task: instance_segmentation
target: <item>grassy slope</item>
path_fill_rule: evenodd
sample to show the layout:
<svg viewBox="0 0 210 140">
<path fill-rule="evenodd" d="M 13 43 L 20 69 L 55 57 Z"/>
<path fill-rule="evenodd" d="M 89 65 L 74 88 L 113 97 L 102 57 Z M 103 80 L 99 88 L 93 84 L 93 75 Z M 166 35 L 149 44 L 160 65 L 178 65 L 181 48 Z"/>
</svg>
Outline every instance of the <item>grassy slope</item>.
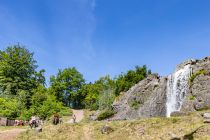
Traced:
<svg viewBox="0 0 210 140">
<path fill-rule="evenodd" d="M 191 133 L 196 130 L 198 132 L 193 135 L 195 140 L 197 139 L 202 140 L 210 139 L 210 124 L 204 124 L 201 116 L 200 115 L 201 112 L 197 112 L 187 116 L 183 117 L 169 118 L 155 118 L 136 120 L 125 121 L 121 121 L 103 122 L 105 121 L 97 122 L 88 122 L 87 120 L 77 124 L 63 124 L 56 126 L 50 124 L 43 126 L 43 132 L 37 135 L 32 131 L 28 131 L 19 138 L 24 140 L 28 139 L 32 140 L 39 139 L 62 140 L 83 140 L 81 139 L 88 140 L 95 140 L 93 139 L 100 140 L 111 140 L 109 139 L 116 140 L 126 140 L 130 139 L 133 140 L 137 139 L 146 140 L 166 140 L 171 139 L 174 137 L 191 137 Z M 105 123 L 112 127 L 115 130 L 109 134 L 101 134 L 100 129 Z"/>
<path fill-rule="evenodd" d="M 0 132 L 13 129 L 15 128 L 20 129 L 18 128 L 23 129 L 27 129 L 29 127 L 25 126 L 0 126 Z"/>
</svg>

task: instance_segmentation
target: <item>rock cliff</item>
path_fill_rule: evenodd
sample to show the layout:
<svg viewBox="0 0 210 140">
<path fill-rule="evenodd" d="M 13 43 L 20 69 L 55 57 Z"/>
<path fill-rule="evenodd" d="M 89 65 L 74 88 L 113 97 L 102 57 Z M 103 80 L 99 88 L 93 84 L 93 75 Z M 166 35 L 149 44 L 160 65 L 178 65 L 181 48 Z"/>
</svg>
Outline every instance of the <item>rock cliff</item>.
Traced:
<svg viewBox="0 0 210 140">
<path fill-rule="evenodd" d="M 175 72 L 169 76 L 165 77 L 162 77 L 157 74 L 150 75 L 145 79 L 141 81 L 135 85 L 129 90 L 127 92 L 123 93 L 117 98 L 113 104 L 113 107 L 116 113 L 112 119 L 116 120 L 142 118 L 162 116 L 170 116 L 171 113 L 179 111 L 186 112 L 206 109 L 210 107 L 210 57 L 207 57 L 201 60 L 189 60 L 182 63 L 177 66 Z"/>
</svg>

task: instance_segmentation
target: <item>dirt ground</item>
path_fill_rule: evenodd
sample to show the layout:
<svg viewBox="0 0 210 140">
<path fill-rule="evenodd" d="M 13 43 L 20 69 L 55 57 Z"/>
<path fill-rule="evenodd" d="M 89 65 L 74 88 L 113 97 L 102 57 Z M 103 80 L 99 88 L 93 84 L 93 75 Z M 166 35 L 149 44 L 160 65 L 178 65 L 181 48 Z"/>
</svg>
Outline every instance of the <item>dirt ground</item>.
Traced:
<svg viewBox="0 0 210 140">
<path fill-rule="evenodd" d="M 76 122 L 80 122 L 84 117 L 84 111 L 82 110 L 72 110 L 74 115 L 76 116 Z"/>
<path fill-rule="evenodd" d="M 26 129 L 16 128 L 12 129 L 3 131 L 0 131 L 0 140 L 15 140 L 20 133 L 26 131 Z"/>
</svg>

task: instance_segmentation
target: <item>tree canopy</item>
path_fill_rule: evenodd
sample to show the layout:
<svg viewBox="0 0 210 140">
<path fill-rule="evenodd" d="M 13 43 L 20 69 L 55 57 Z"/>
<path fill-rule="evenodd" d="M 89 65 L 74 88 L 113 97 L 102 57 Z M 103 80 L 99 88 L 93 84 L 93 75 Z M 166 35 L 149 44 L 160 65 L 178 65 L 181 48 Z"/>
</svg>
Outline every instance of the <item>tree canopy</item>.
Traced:
<svg viewBox="0 0 210 140">
<path fill-rule="evenodd" d="M 84 83 L 85 83 L 85 81 L 82 74 L 74 67 L 72 68 L 67 68 L 63 70 L 59 70 L 57 75 L 55 76 L 51 76 L 50 81 L 50 90 L 52 91 L 59 101 L 62 101 L 66 106 L 79 107 L 81 106 L 81 102 L 82 96 L 79 91 Z"/>
</svg>

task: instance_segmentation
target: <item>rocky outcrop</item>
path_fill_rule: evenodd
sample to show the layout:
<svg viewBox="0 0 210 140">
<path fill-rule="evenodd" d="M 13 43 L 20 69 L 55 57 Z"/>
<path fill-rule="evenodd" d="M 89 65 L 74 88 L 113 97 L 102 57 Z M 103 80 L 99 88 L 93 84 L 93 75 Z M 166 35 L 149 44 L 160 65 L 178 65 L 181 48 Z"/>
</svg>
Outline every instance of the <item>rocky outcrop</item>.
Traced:
<svg viewBox="0 0 210 140">
<path fill-rule="evenodd" d="M 152 74 L 145 79 L 141 81 L 134 86 L 128 91 L 119 96 L 116 100 L 113 105 L 114 110 L 117 112 L 113 118 L 111 118 L 115 120 L 120 119 L 120 120 L 125 119 L 146 118 L 151 117 L 162 116 L 166 116 L 167 112 L 167 107 L 166 103 L 168 98 L 167 88 L 168 77 L 161 77 L 156 74 Z M 184 113 L 192 111 L 201 110 L 205 109 L 210 108 L 210 57 L 207 57 L 201 60 L 189 60 L 182 63 L 177 66 L 175 73 L 184 68 L 188 65 L 190 68 L 190 76 L 188 80 L 188 84 L 186 92 L 183 95 L 182 90 L 179 89 L 181 96 L 184 96 L 183 101 L 177 104 L 180 106 L 178 111 L 184 112 Z M 180 84 L 179 78 L 175 84 Z M 176 86 L 180 88 L 180 85 Z"/>
<path fill-rule="evenodd" d="M 167 79 L 162 77 L 160 77 L 156 74 L 152 74 L 154 75 L 149 75 L 146 79 L 140 82 L 134 86 L 128 91 L 122 95 L 120 96 L 118 100 L 114 102 L 113 106 L 115 110 L 118 113 L 112 118 L 115 119 L 126 119 L 143 118 L 159 116 L 165 116 L 166 112 L 166 106 L 165 108 L 166 98 L 166 85 Z"/>
<path fill-rule="evenodd" d="M 210 73 L 209 75 L 210 69 L 210 57 L 207 57 L 202 60 L 196 60 L 196 61 L 192 66 L 192 75 L 190 81 L 190 89 L 188 94 L 182 106 L 181 110 L 184 111 L 190 111 L 203 110 L 209 108 L 210 108 Z"/>
</svg>

